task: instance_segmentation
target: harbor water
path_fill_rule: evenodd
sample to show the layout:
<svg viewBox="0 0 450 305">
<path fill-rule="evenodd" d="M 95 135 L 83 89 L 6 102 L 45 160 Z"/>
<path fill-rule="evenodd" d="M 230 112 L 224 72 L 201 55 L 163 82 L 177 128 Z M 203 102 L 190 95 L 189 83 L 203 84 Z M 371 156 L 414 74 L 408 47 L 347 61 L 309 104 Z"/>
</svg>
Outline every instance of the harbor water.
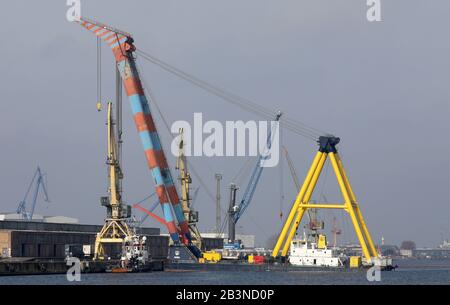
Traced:
<svg viewBox="0 0 450 305">
<path fill-rule="evenodd" d="M 397 260 L 398 270 L 381 272 L 379 281 L 367 281 L 367 270 L 327 271 L 247 271 L 243 272 L 237 271 L 189 271 L 177 270 L 161 272 L 123 274 L 81 274 L 81 282 L 68 282 L 64 274 L 55 275 L 9 276 L 0 277 L 0 285 L 10 285 L 14 284 L 23 285 L 31 284 L 36 285 L 50 284 L 55 285 L 70 285 L 74 284 L 87 285 L 117 285 L 121 284 L 136 285 L 162 285 L 169 284 L 184 285 L 188 284 L 203 285 L 303 285 L 311 284 L 320 285 L 371 285 L 384 284 L 388 285 L 429 284 L 450 284 L 450 260 Z"/>
</svg>

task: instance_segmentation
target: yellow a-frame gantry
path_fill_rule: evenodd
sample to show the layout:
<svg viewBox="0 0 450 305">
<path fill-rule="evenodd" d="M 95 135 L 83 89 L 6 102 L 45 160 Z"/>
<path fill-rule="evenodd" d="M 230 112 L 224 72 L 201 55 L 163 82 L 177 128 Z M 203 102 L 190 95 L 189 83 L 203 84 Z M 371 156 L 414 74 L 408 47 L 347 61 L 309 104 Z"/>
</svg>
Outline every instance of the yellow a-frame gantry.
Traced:
<svg viewBox="0 0 450 305">
<path fill-rule="evenodd" d="M 349 214 L 361 247 L 363 256 L 368 264 L 372 263 L 372 258 L 378 257 L 378 255 L 370 234 L 365 223 L 357 201 L 343 166 L 342 161 L 337 151 L 336 146 L 341 139 L 333 136 L 321 136 L 318 141 L 319 145 L 319 150 L 313 161 L 312 165 L 299 192 L 275 246 L 272 253 L 272 257 L 278 257 L 282 248 L 281 257 L 285 257 L 289 249 L 292 240 L 302 220 L 304 213 L 309 209 L 343 209 Z M 329 158 L 336 176 L 344 200 L 344 204 L 329 204 L 317 203 L 312 204 L 310 200 L 327 159 Z"/>
</svg>

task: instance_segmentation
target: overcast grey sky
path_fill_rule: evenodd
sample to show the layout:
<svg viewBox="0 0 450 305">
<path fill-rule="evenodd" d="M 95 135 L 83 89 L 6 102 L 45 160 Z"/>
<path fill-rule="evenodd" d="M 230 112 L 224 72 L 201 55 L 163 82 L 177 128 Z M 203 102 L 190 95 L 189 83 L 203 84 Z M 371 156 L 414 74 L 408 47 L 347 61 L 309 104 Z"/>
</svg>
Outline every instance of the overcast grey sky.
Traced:
<svg viewBox="0 0 450 305">
<path fill-rule="evenodd" d="M 413 239 L 420 245 L 438 245 L 442 236 L 450 238 L 449 172 L 450 168 L 449 119 L 450 40 L 448 36 L 450 1 L 382 0 L 382 22 L 370 23 L 366 20 L 366 6 L 363 0 L 281 0 L 226 0 L 151 1 L 83 0 L 81 14 L 133 33 L 138 47 L 188 72 L 275 110 L 280 109 L 298 120 L 341 137 L 340 151 L 369 228 L 377 242 L 384 236 L 387 243 L 399 243 L 405 239 Z M 77 217 L 84 223 L 101 223 L 105 213 L 98 200 L 106 191 L 106 143 L 105 112 L 96 112 L 96 42 L 93 34 L 65 20 L 66 0 L 47 1 L 3 1 L 0 10 L 0 33 L 2 37 L 0 89 L 0 136 L 2 147 L 0 166 L 1 211 L 14 211 L 22 198 L 37 163 L 47 172 L 51 204 L 39 203 L 35 213 Z M 262 119 L 228 104 L 137 58 L 143 74 L 151 86 L 168 122 L 181 119 L 192 121 L 194 112 L 203 112 L 205 120 L 257 120 Z M 265 170 L 252 204 L 240 221 L 238 232 L 257 234 L 260 244 L 278 231 L 281 225 L 279 214 L 280 208 L 286 214 L 296 194 L 284 159 L 282 176 L 278 168 Z M 125 141 L 124 148 L 125 196 L 129 204 L 146 197 L 154 188 L 128 105 L 124 112 Z M 245 162 L 245 158 L 193 158 L 192 163 L 214 193 L 214 172 L 222 172 L 224 189 Z M 288 148 L 302 180 L 318 147 L 312 142 L 283 130 L 283 142 Z M 195 206 L 200 212 L 202 230 L 212 229 L 215 220 L 214 203 L 202 188 Z M 103 91 L 106 99 L 114 96 L 114 67 L 111 52 L 103 47 Z M 341 213 L 323 215 L 330 231 L 333 215 L 344 232 L 343 240 L 355 241 L 349 222 Z M 326 179 L 321 180 L 320 187 L 331 202 L 340 198 L 330 169 Z M 168 148 L 170 137 L 157 116 L 163 143 Z M 285 202 L 280 204 L 280 180 L 284 182 Z M 228 204 L 228 188 L 222 194 L 224 206 Z M 169 156 L 172 166 L 175 158 Z"/>
</svg>

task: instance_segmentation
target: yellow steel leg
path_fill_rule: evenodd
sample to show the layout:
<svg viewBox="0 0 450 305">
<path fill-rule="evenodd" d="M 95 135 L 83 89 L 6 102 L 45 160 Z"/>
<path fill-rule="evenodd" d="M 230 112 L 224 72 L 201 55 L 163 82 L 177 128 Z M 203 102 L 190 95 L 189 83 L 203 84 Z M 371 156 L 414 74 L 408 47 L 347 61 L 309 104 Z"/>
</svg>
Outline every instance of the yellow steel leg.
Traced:
<svg viewBox="0 0 450 305">
<path fill-rule="evenodd" d="M 302 208 L 302 204 L 307 204 L 311 197 L 314 190 L 323 168 L 327 158 L 327 153 L 322 153 L 319 161 L 315 170 L 312 178 L 308 186 L 304 197 L 301 201 L 299 205 L 299 212 L 296 217 L 295 224 L 292 228 L 284 245 L 281 256 L 286 256 L 288 249 L 289 251 L 290 244 L 300 223 L 304 213 L 306 209 Z"/>
<path fill-rule="evenodd" d="M 371 263 L 371 256 L 363 236 L 356 216 L 353 207 L 352 208 L 350 203 L 350 207 L 347 210 L 350 216 L 360 243 L 363 254 L 366 259 L 367 263 Z"/>
<path fill-rule="evenodd" d="M 369 232 L 366 224 L 365 223 L 364 219 L 360 210 L 359 206 L 358 204 L 355 208 L 356 215 L 359 219 L 361 226 L 366 237 L 367 242 L 369 246 L 370 252 L 371 250 L 372 257 L 378 257 L 378 253 L 371 237 L 370 232 Z"/>
<path fill-rule="evenodd" d="M 351 186 L 345 170 L 343 166 L 342 159 L 341 159 L 339 154 L 335 152 L 335 156 L 337 163 L 339 166 L 343 179 L 348 189 L 350 197 L 353 202 L 356 202 L 356 197 Z"/>
<path fill-rule="evenodd" d="M 342 159 L 341 159 L 339 154 L 337 152 L 335 155 L 337 162 L 339 166 L 345 183 L 349 192 L 352 201 L 355 206 L 355 209 L 356 215 L 361 226 L 370 250 L 372 257 L 376 257 L 378 256 L 376 248 L 374 244 L 370 233 L 368 230 L 367 225 L 366 225 L 358 204 L 356 198 L 345 170 L 343 166 Z"/>
<path fill-rule="evenodd" d="M 332 165 L 339 185 L 347 207 L 346 211 L 347 210 L 350 215 L 353 224 L 362 249 L 363 254 L 365 257 L 367 262 L 370 263 L 371 261 L 371 257 L 368 249 L 362 232 L 356 215 L 354 209 L 350 196 L 349 192 L 344 181 L 340 167 L 333 152 L 330 152 L 328 155 L 330 159 Z"/>
<path fill-rule="evenodd" d="M 299 204 L 301 203 L 305 193 L 309 185 L 318 163 L 321 158 L 323 154 L 322 152 L 318 152 L 315 157 L 305 179 L 305 181 L 301 188 L 295 201 L 288 217 L 286 220 L 279 237 L 275 246 L 273 250 L 272 255 L 274 257 L 278 256 L 278 253 L 289 229 L 290 228 L 295 215 L 297 213 Z"/>
<path fill-rule="evenodd" d="M 289 234 L 283 247 L 282 251 L 281 256 L 284 257 L 286 256 L 288 251 L 290 247 L 290 244 L 295 235 L 296 231 L 297 231 L 299 226 L 301 222 L 306 209 L 301 207 L 301 204 L 296 215 L 295 221 L 289 232 Z"/>
<path fill-rule="evenodd" d="M 99 259 L 104 259 L 104 250 L 103 246 L 100 241 L 100 237 L 97 235 L 94 248 L 94 260 Z"/>
</svg>

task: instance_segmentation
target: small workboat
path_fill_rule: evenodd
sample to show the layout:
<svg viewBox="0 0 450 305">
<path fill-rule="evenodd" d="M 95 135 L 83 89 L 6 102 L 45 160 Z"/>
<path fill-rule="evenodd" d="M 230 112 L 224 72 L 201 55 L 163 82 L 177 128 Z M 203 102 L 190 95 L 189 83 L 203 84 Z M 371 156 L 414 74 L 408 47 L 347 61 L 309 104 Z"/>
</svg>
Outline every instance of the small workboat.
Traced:
<svg viewBox="0 0 450 305">
<path fill-rule="evenodd" d="M 336 249 L 328 248 L 325 235 L 319 234 L 317 241 L 308 239 L 305 233 L 304 234 L 303 239 L 294 239 L 291 243 L 289 255 L 289 264 L 296 266 L 319 267 L 343 267 L 348 259 L 346 255 L 339 253 Z"/>
</svg>

